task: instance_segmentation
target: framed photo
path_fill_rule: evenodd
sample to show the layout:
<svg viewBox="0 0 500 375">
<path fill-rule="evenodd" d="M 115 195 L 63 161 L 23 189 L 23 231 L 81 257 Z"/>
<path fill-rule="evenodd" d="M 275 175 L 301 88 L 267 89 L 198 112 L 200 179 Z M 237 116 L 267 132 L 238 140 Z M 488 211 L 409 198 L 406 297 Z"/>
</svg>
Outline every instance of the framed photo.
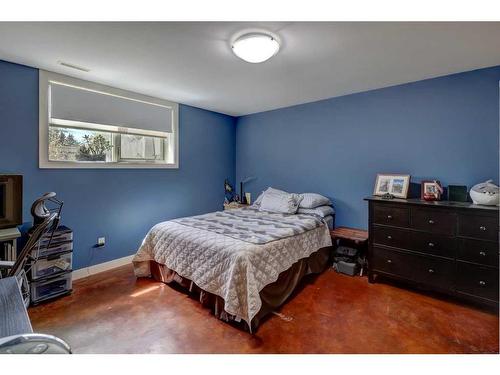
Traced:
<svg viewBox="0 0 500 375">
<path fill-rule="evenodd" d="M 410 181 L 410 175 L 402 174 L 377 174 L 373 195 L 377 195 L 380 196 L 384 195 L 389 194 L 395 197 L 401 198 L 405 198 L 407 197 Z"/>
<path fill-rule="evenodd" d="M 443 192 L 443 188 L 438 180 L 431 180 L 427 181 L 422 181 L 421 184 L 421 199 L 425 200 L 430 201 L 440 200 Z"/>
</svg>

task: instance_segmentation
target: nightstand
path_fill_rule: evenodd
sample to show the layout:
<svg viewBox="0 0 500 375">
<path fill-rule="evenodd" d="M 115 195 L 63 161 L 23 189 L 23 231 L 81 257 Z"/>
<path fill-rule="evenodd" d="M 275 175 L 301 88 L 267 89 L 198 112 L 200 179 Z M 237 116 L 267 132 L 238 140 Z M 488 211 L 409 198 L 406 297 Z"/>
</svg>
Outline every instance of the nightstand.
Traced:
<svg viewBox="0 0 500 375">
<path fill-rule="evenodd" d="M 362 276 L 366 263 L 365 259 L 366 255 L 368 240 L 368 231 L 360 229 L 344 227 L 339 227 L 330 231 L 331 236 L 334 250 L 339 246 L 346 246 L 350 248 L 358 249 L 357 262 L 351 262 L 356 263 L 361 267 L 360 276 Z"/>
<path fill-rule="evenodd" d="M 339 227 L 329 231 L 333 242 L 334 241 L 339 240 L 346 240 L 352 242 L 358 246 L 366 246 L 368 239 L 368 231 L 354 228 L 343 227 Z"/>
<path fill-rule="evenodd" d="M 245 204 L 244 204 L 236 202 L 231 202 L 228 204 L 224 204 L 224 210 L 236 209 L 241 208 L 248 207 L 251 205 Z"/>
</svg>

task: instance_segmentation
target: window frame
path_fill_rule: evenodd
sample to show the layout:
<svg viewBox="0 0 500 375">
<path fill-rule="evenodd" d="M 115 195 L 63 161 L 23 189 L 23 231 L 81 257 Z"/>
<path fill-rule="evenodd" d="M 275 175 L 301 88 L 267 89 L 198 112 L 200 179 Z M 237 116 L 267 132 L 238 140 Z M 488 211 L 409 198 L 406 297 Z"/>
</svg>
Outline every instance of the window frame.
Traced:
<svg viewBox="0 0 500 375">
<path fill-rule="evenodd" d="M 176 103 L 128 91 L 47 71 L 41 70 L 39 72 L 39 168 L 44 169 L 122 169 L 175 169 L 179 168 L 179 131 L 178 127 L 179 113 L 179 105 Z M 48 89 L 51 81 L 84 88 L 143 102 L 165 106 L 170 108 L 172 112 L 172 133 L 165 139 L 164 152 L 171 151 L 171 156 L 173 161 L 169 163 L 162 160 L 157 160 L 131 161 L 120 159 L 116 144 L 112 151 L 114 154 L 114 161 L 110 162 L 78 161 L 53 161 L 49 160 L 49 100 Z M 114 143 L 119 136 L 112 134 Z M 93 130 L 99 131 L 99 125 L 97 124 Z"/>
</svg>

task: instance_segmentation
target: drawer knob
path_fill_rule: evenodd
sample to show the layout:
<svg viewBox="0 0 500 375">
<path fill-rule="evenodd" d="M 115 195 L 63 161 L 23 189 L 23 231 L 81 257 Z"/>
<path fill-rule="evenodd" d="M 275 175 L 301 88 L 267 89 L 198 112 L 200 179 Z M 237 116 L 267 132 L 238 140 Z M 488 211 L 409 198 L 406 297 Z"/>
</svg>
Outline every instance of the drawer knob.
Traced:
<svg viewBox="0 0 500 375">
<path fill-rule="evenodd" d="M 482 280 L 480 280 L 479 283 L 480 286 L 485 286 L 486 284 L 486 282 Z"/>
<path fill-rule="evenodd" d="M 433 224 L 435 223 L 434 220 L 430 219 L 429 218 L 428 223 L 432 225 Z"/>
<path fill-rule="evenodd" d="M 478 228 L 482 231 L 486 231 L 486 227 L 485 226 L 481 226 Z"/>
<path fill-rule="evenodd" d="M 387 215 L 387 219 L 390 220 L 394 217 L 391 215 Z"/>
<path fill-rule="evenodd" d="M 390 236 L 389 234 L 387 237 L 388 240 L 391 240 L 392 238 L 391 234 Z"/>
<path fill-rule="evenodd" d="M 484 256 L 486 256 L 486 252 L 485 251 L 481 251 L 480 250 L 479 255 Z"/>
<path fill-rule="evenodd" d="M 436 245 L 432 242 L 430 242 L 429 241 L 428 246 L 432 248 L 433 247 Z"/>
<path fill-rule="evenodd" d="M 428 272 L 432 274 L 433 273 L 435 272 L 434 269 L 430 268 L 429 270 L 428 268 Z"/>
<path fill-rule="evenodd" d="M 389 258 L 387 261 L 388 264 L 391 264 L 392 262 L 391 258 L 390 260 Z"/>
</svg>

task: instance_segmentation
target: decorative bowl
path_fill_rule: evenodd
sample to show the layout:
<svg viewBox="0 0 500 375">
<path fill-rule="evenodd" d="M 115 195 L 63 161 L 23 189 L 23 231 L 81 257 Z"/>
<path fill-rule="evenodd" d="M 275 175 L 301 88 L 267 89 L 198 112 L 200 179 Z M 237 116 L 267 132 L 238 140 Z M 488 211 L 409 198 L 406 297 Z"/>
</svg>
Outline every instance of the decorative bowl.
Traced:
<svg viewBox="0 0 500 375">
<path fill-rule="evenodd" d="M 499 187 L 491 182 L 493 180 L 489 180 L 478 184 L 472 187 L 470 191 L 470 195 L 472 200 L 474 204 L 494 206 L 492 205 L 499 205 L 500 201 Z"/>
</svg>

